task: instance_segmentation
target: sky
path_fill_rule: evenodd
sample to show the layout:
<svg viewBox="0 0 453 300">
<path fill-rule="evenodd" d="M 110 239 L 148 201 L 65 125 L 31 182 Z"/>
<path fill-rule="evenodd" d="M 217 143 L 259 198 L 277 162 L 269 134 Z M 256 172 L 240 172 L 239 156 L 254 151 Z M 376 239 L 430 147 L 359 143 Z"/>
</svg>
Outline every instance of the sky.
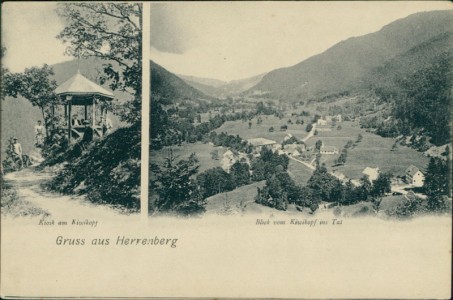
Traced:
<svg viewBox="0 0 453 300">
<path fill-rule="evenodd" d="M 409 2 L 404 1 L 392 2 L 309 2 L 176 2 L 151 4 L 151 46 L 150 53 L 151 59 L 173 73 L 218 79 L 226 81 L 251 77 L 278 68 L 292 66 L 316 54 L 321 53 L 337 43 L 350 37 L 359 36 L 380 30 L 383 26 L 417 12 L 446 9 L 452 9 L 453 5 L 449 1 L 427 2 L 423 1 Z"/>
<path fill-rule="evenodd" d="M 63 55 L 66 47 L 56 37 L 64 27 L 63 21 L 58 16 L 54 9 L 58 6 L 54 3 L 46 2 L 4 2 L 2 5 L 2 45 L 7 48 L 5 56 L 1 62 L 12 72 L 22 72 L 26 68 L 34 66 L 42 66 L 45 62 L 49 65 L 73 59 L 72 57 Z"/>
</svg>

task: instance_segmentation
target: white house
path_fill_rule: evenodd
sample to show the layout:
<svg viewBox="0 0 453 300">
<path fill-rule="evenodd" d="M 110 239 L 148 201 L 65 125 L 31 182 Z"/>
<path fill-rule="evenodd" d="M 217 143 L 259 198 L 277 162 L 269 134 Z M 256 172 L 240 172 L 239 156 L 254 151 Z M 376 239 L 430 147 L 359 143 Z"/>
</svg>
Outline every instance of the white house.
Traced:
<svg viewBox="0 0 453 300">
<path fill-rule="evenodd" d="M 416 187 L 422 187 L 424 183 L 425 177 L 424 175 L 416 166 L 412 165 L 408 167 L 405 172 L 406 178 L 407 183 L 411 184 Z"/>
<path fill-rule="evenodd" d="M 378 178 L 379 174 L 379 170 L 378 166 L 377 168 L 366 167 L 363 171 L 362 174 L 363 174 L 368 177 L 369 181 L 372 182 Z"/>
<path fill-rule="evenodd" d="M 271 149 L 274 144 L 276 144 L 276 142 L 275 141 L 263 138 L 254 138 L 252 139 L 248 139 L 247 142 L 253 146 L 255 151 L 262 151 L 260 150 L 264 147 L 267 147 Z"/>
<path fill-rule="evenodd" d="M 339 153 L 338 148 L 337 148 L 333 146 L 321 146 L 320 151 L 321 154 L 325 154 L 330 155 L 337 154 Z"/>
<path fill-rule="evenodd" d="M 289 133 L 285 136 L 284 141 L 286 141 L 292 138 L 294 136 L 290 133 Z"/>
<path fill-rule="evenodd" d="M 328 121 L 324 119 L 318 119 L 317 121 L 317 125 L 325 126 L 328 125 Z"/>
</svg>

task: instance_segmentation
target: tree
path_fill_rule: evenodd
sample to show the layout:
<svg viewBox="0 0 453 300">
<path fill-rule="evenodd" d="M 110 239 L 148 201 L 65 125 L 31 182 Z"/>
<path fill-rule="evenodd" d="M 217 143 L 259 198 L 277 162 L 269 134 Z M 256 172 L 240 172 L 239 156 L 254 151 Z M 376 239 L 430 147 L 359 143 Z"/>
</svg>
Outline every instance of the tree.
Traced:
<svg viewBox="0 0 453 300">
<path fill-rule="evenodd" d="M 194 206 L 199 209 L 202 209 L 202 204 L 197 197 L 196 191 L 196 187 L 191 178 L 198 172 L 199 164 L 194 152 L 188 158 L 177 161 L 173 154 L 171 147 L 165 159 L 165 161 L 161 167 L 155 169 L 157 179 L 155 183 L 155 189 L 159 197 L 156 203 L 156 210 L 166 210 L 181 211 L 188 207 Z"/>
<path fill-rule="evenodd" d="M 345 164 L 345 163 L 347 159 L 347 150 L 345 147 L 342 151 L 342 152 L 336 161 L 337 164 Z"/>
<path fill-rule="evenodd" d="M 318 195 L 321 200 L 333 202 L 338 202 L 342 196 L 340 193 L 339 189 L 341 189 L 341 182 L 336 178 L 327 172 L 325 165 L 326 164 L 318 165 L 310 178 L 307 183 L 307 186 L 313 190 Z"/>
<path fill-rule="evenodd" d="M 268 131 L 270 132 L 274 132 L 274 127 L 270 127 Z"/>
<path fill-rule="evenodd" d="M 97 57 L 106 61 L 104 68 L 105 77 L 101 79 L 101 84 L 110 79 L 110 89 L 123 91 L 132 95 L 134 98 L 119 108 L 120 115 L 122 119 L 131 123 L 140 122 L 141 111 L 142 35 L 142 4 L 136 3 L 101 3 L 74 2 L 59 4 L 57 11 L 60 16 L 66 19 L 67 24 L 57 37 L 64 42 L 69 44 L 66 50 L 67 54 L 77 57 Z"/>
<path fill-rule="evenodd" d="M 362 134 L 358 134 L 358 136 L 356 142 L 357 143 L 361 142 L 363 138 Z"/>
<path fill-rule="evenodd" d="M 15 98 L 19 95 L 30 101 L 33 106 L 37 106 L 41 111 L 47 136 L 49 136 L 50 129 L 54 128 L 56 119 L 53 109 L 58 102 L 58 99 L 54 92 L 57 85 L 55 80 L 51 80 L 50 78 L 54 73 L 52 68 L 45 64 L 42 68 L 34 67 L 27 69 L 22 73 L 10 73 L 5 75 L 6 80 L 8 83 L 8 87 L 5 91 L 7 96 L 11 96 Z"/>
<path fill-rule="evenodd" d="M 315 149 L 318 151 L 320 151 L 321 147 L 322 147 L 323 143 L 321 140 L 317 140 L 315 144 Z"/>
<path fill-rule="evenodd" d="M 313 126 L 310 122 L 309 124 L 307 124 L 306 128 L 306 132 L 310 132 L 312 130 Z"/>
<path fill-rule="evenodd" d="M 371 191 L 371 195 L 375 198 L 384 196 L 386 192 L 387 193 L 391 192 L 391 179 L 392 175 L 389 173 L 380 173 L 377 179 L 373 181 L 373 186 Z"/>
<path fill-rule="evenodd" d="M 249 165 L 245 163 L 235 162 L 230 168 L 230 174 L 234 183 L 235 187 L 246 185 L 250 183 L 250 178 Z"/>
<path fill-rule="evenodd" d="M 211 154 L 211 158 L 214 160 L 219 160 L 219 154 L 217 149 L 215 149 L 209 154 Z"/>
<path fill-rule="evenodd" d="M 3 63 L 1 66 L 0 77 L 1 86 L 0 95 L 0 100 L 4 100 L 8 92 L 7 93 L 8 88 L 9 90 L 10 84 L 8 81 L 8 74 L 10 74 L 9 70 L 8 69 L 3 67 Z M 3 61 L 3 59 L 6 53 L 6 47 L 2 46 L 1 47 L 0 57 Z"/>
<path fill-rule="evenodd" d="M 361 184 L 358 190 L 358 199 L 361 200 L 367 200 L 372 191 L 373 186 L 372 185 L 372 184 L 368 178 L 368 177 L 364 175 L 364 176 L 360 178 L 360 182 Z"/>
<path fill-rule="evenodd" d="M 200 195 L 204 199 L 213 195 L 227 191 L 233 190 L 235 186 L 231 175 L 226 172 L 220 167 L 216 167 L 207 170 L 201 173 L 196 177 L 196 181 Z"/>
<path fill-rule="evenodd" d="M 450 159 L 444 160 L 438 157 L 431 157 L 431 158 L 426 171 L 424 184 L 424 188 L 427 195 L 432 197 L 445 195 L 450 196 L 451 194 L 451 164 Z"/>
</svg>

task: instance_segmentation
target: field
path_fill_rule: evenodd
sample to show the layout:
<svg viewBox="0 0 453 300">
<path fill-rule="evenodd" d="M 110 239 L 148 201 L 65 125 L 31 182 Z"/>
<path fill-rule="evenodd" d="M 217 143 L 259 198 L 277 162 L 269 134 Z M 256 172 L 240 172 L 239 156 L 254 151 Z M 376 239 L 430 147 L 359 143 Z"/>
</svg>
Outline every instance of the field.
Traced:
<svg viewBox="0 0 453 300">
<path fill-rule="evenodd" d="M 293 124 L 287 124 L 288 117 L 281 119 L 274 116 L 261 116 L 263 123 L 257 126 L 257 118 L 252 118 L 252 125 L 250 129 L 249 128 L 248 122 L 242 122 L 241 120 L 233 121 L 228 121 L 219 128 L 215 130 L 218 133 L 225 132 L 231 135 L 239 135 L 243 139 L 259 138 L 264 138 L 276 141 L 276 142 L 281 143 L 285 137 L 290 133 L 299 139 L 303 138 L 308 134 L 305 130 L 308 118 L 304 118 L 304 125 L 295 124 L 296 118 L 292 118 Z M 280 131 L 280 125 L 288 125 L 288 130 L 284 131 Z M 274 132 L 269 132 L 269 127 L 274 127 Z"/>
<path fill-rule="evenodd" d="M 313 171 L 308 168 L 304 165 L 291 159 L 290 158 L 288 168 L 288 172 L 292 179 L 299 185 L 305 186 L 307 182 L 311 176 Z"/>
<path fill-rule="evenodd" d="M 177 159 L 187 159 L 190 154 L 195 153 L 200 165 L 199 172 L 200 173 L 208 169 L 221 166 L 220 161 L 223 155 L 227 150 L 223 147 L 216 147 L 212 145 L 208 144 L 204 144 L 200 142 L 192 144 L 188 143 L 181 146 L 175 146 L 171 147 L 174 157 L 177 157 Z M 163 163 L 168 154 L 169 147 L 165 147 L 160 150 L 154 150 L 150 152 L 150 162 L 159 164 Z M 210 153 L 214 150 L 218 150 L 219 160 L 212 159 Z"/>
<path fill-rule="evenodd" d="M 404 174 L 405 169 L 412 164 L 424 170 L 428 163 L 429 159 L 421 153 L 408 147 L 400 146 L 394 151 L 390 151 L 394 142 L 393 138 L 384 138 L 359 128 L 357 123 L 353 122 L 341 122 L 342 130 L 333 130 L 330 132 L 320 132 L 306 143 L 313 146 L 318 139 L 322 140 L 325 145 L 337 147 L 340 152 L 349 139 L 355 142 L 359 133 L 363 135 L 363 140 L 353 149 L 349 148 L 345 166 L 332 167 L 334 160 L 340 155 L 323 155 L 321 161 L 326 163 L 329 170 L 337 170 L 350 178 L 358 178 L 363 177 L 361 173 L 365 167 L 379 167 L 381 172 L 390 172 L 396 176 Z"/>
<path fill-rule="evenodd" d="M 264 187 L 264 181 L 260 181 L 244 186 L 238 188 L 232 191 L 218 194 L 210 197 L 206 199 L 207 203 L 206 208 L 207 212 L 221 214 L 229 214 L 246 212 L 251 212 L 258 213 L 263 212 L 262 208 L 267 209 L 274 210 L 263 206 L 259 205 L 254 202 L 254 198 L 257 193 L 257 187 Z"/>
</svg>

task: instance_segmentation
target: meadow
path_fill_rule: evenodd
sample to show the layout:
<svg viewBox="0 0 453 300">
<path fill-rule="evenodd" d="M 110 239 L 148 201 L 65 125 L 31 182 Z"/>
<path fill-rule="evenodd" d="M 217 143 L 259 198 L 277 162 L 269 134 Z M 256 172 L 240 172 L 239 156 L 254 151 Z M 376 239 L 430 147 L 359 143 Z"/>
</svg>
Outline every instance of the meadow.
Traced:
<svg viewBox="0 0 453 300">
<path fill-rule="evenodd" d="M 228 150 L 223 147 L 216 147 L 210 144 L 206 144 L 199 142 L 196 143 L 190 143 L 182 144 L 182 146 L 172 146 L 173 156 L 178 160 L 182 159 L 186 159 L 193 153 L 195 153 L 200 165 L 199 172 L 200 173 L 208 169 L 221 166 L 220 162 L 224 153 Z M 168 156 L 168 152 L 171 147 L 165 147 L 160 150 L 154 150 L 150 152 L 150 157 L 149 159 L 151 163 L 162 164 Z M 213 160 L 210 153 L 214 150 L 218 150 L 219 160 Z"/>
<path fill-rule="evenodd" d="M 304 165 L 291 159 L 289 160 L 288 169 L 288 173 L 291 177 L 298 185 L 305 186 L 307 182 L 310 178 L 312 174 L 313 171 Z"/>
<path fill-rule="evenodd" d="M 372 133 L 367 132 L 359 127 L 357 123 L 353 122 L 343 122 L 341 130 L 333 130 L 330 132 L 320 132 L 306 143 L 312 146 L 319 139 L 323 141 L 325 145 L 337 147 L 340 152 L 348 140 L 356 141 L 359 133 L 363 136 L 362 141 L 358 143 L 356 147 L 348 149 L 347 159 L 345 165 L 332 167 L 334 160 L 340 155 L 323 155 L 321 161 L 326 163 L 329 170 L 336 170 L 353 179 L 362 177 L 362 172 L 365 167 L 379 167 L 381 172 L 390 172 L 396 176 L 402 176 L 409 165 L 415 165 L 424 171 L 430 159 L 419 152 L 409 147 L 399 146 L 394 151 L 390 151 L 395 141 L 393 138 L 384 138 Z"/>
<path fill-rule="evenodd" d="M 231 135 L 238 135 L 243 139 L 264 138 L 276 141 L 277 143 L 281 143 L 285 137 L 290 133 L 299 139 L 303 139 L 307 134 L 305 129 L 307 124 L 308 118 L 304 119 L 305 124 L 295 124 L 296 118 L 291 118 L 293 124 L 287 124 L 287 122 L 290 118 L 288 117 L 280 119 L 274 116 L 261 116 L 262 122 L 261 124 L 257 125 L 257 119 L 256 117 L 252 119 L 252 125 L 250 129 L 248 122 L 244 122 L 241 120 L 225 122 L 221 127 L 215 130 L 218 133 L 225 132 Z M 285 131 L 280 131 L 281 125 L 287 125 L 288 129 Z M 274 132 L 269 132 L 269 127 L 274 127 Z"/>
</svg>

